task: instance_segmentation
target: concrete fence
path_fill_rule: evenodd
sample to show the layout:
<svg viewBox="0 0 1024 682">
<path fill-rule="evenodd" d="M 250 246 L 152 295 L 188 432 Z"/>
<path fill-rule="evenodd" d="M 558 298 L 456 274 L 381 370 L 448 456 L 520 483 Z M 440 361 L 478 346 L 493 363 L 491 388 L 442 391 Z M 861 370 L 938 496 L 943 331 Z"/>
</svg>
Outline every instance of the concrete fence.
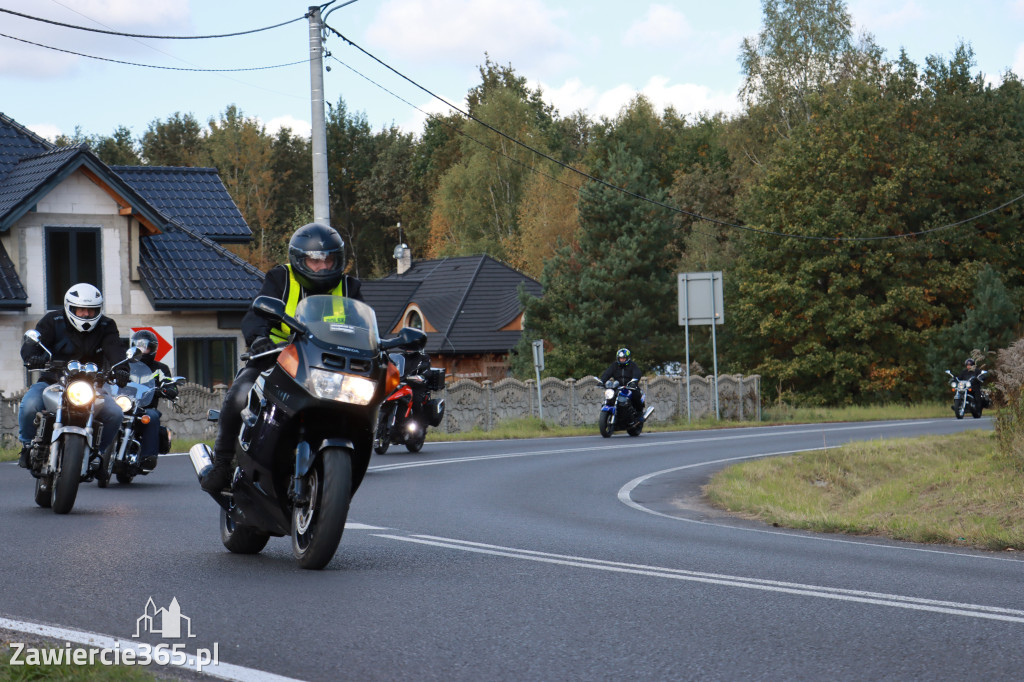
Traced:
<svg viewBox="0 0 1024 682">
<path fill-rule="evenodd" d="M 512 379 L 479 382 L 463 379 L 446 385 L 444 392 L 446 411 L 440 430 L 451 434 L 475 429 L 490 430 L 501 421 L 538 416 L 537 382 Z M 694 420 L 715 416 L 714 377 L 691 377 L 688 402 L 685 377 L 658 376 L 640 380 L 647 404 L 656 407 L 650 420 L 657 422 L 690 418 Z M 545 420 L 564 426 L 596 424 L 603 399 L 603 387 L 596 377 L 589 376 L 578 380 L 549 378 L 541 380 L 542 409 Z M 220 409 L 225 389 L 212 390 L 195 384 L 185 384 L 180 389 L 176 409 L 162 401 L 162 422 L 170 429 L 177 444 L 189 441 L 214 439 L 217 425 L 206 420 L 209 409 Z M 719 375 L 719 415 L 724 420 L 760 420 L 760 376 Z M 0 445 L 15 447 L 17 438 L 17 413 L 23 391 L 13 395 L 0 397 Z"/>
</svg>

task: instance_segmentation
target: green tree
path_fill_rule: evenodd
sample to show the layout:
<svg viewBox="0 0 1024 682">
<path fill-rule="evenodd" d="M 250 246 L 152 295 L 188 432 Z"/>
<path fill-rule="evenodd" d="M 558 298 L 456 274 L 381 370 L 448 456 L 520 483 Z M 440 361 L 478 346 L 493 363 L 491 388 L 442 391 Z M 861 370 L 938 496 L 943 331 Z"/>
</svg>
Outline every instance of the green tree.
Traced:
<svg viewBox="0 0 1024 682">
<path fill-rule="evenodd" d="M 191 113 L 183 114 L 176 112 L 165 121 L 154 119 L 149 125 L 141 140 L 141 157 L 148 166 L 194 167 L 202 165 L 205 154 L 203 127 Z"/>
<path fill-rule="evenodd" d="M 229 105 L 218 119 L 210 119 L 209 124 L 210 131 L 205 141 L 210 164 L 218 170 L 221 179 L 245 220 L 256 236 L 256 241 L 245 254 L 251 262 L 264 270 L 277 261 L 278 248 L 273 243 L 273 229 L 275 175 L 272 166 L 272 150 L 273 142 L 257 119 L 245 117 L 243 112 L 234 105 Z"/>
<path fill-rule="evenodd" d="M 676 283 L 671 273 L 667 246 L 672 237 L 672 223 L 666 210 L 633 195 L 640 195 L 663 201 L 665 193 L 657 188 L 643 160 L 631 154 L 621 145 L 596 172 L 612 185 L 625 189 L 629 194 L 596 182 L 587 183 L 580 191 L 579 212 L 580 227 L 578 243 L 562 247 L 546 265 L 541 280 L 544 290 L 543 298 L 524 298 L 527 324 L 512 368 L 521 375 L 529 375 L 529 341 L 542 337 L 551 348 L 546 357 L 546 375 L 572 378 L 599 373 L 610 363 L 616 347 L 629 346 L 640 364 L 649 370 L 665 362 L 681 360 L 682 336 L 676 321 Z"/>
</svg>

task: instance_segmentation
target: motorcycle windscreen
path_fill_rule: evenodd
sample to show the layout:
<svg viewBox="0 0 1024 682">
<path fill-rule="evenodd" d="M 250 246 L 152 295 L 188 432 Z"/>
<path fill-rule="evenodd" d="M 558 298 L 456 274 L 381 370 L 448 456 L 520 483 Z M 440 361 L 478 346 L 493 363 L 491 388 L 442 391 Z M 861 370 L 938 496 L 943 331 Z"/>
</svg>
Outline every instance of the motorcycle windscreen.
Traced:
<svg viewBox="0 0 1024 682">
<path fill-rule="evenodd" d="M 379 338 L 375 314 L 372 308 L 362 302 L 350 298 L 325 295 L 308 296 L 298 304 L 294 317 L 305 325 L 315 338 L 336 345 L 374 353 L 378 352 Z"/>
</svg>

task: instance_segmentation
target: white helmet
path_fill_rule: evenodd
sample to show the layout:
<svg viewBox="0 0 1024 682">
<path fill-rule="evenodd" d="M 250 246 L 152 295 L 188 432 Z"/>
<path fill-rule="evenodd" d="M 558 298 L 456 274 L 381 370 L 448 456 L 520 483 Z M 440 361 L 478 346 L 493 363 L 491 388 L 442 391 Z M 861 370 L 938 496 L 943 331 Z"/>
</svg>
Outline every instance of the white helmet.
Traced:
<svg viewBox="0 0 1024 682">
<path fill-rule="evenodd" d="M 64 297 L 64 309 L 67 318 L 76 329 L 83 332 L 87 332 L 93 329 L 99 322 L 103 312 L 103 297 L 99 289 L 89 283 L 78 283 L 69 288 Z"/>
</svg>

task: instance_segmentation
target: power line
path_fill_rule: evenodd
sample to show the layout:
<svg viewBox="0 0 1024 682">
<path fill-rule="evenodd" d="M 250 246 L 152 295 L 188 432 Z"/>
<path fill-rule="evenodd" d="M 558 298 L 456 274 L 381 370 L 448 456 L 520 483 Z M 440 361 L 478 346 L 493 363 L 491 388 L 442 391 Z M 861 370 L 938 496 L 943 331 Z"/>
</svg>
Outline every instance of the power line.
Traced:
<svg viewBox="0 0 1024 682">
<path fill-rule="evenodd" d="M 899 239 L 921 236 L 953 228 L 972 222 L 1020 201 L 1024 199 L 1023 193 L 998 206 L 966 219 L 924 230 L 894 235 L 883 235 L 871 237 L 822 236 L 787 233 L 737 224 L 688 211 L 644 196 L 613 184 L 578 169 L 526 144 L 468 113 L 395 69 L 349 39 L 331 26 L 324 24 L 326 28 L 350 45 L 409 83 L 471 120 L 512 142 L 560 166 L 596 183 L 637 199 L 686 216 L 727 227 L 765 235 L 824 242 L 863 242 Z"/>
<path fill-rule="evenodd" d="M 305 15 L 271 26 L 232 33 L 194 36 L 181 36 L 138 34 L 86 27 L 55 21 L 18 12 L 4 8 L 0 8 L 0 12 L 35 21 L 77 30 L 125 37 L 175 40 L 189 40 L 223 38 L 252 34 L 278 28 L 307 18 Z"/>
<path fill-rule="evenodd" d="M 282 64 L 254 67 L 231 68 L 217 69 L 176 67 L 146 64 L 132 62 L 97 56 L 81 53 L 20 38 L 6 34 L 0 33 L 1 37 L 59 52 L 96 60 L 126 65 L 147 68 L 191 72 L 207 72 L 212 73 L 258 71 L 287 67 L 310 62 L 308 58 L 303 60 Z"/>
</svg>

